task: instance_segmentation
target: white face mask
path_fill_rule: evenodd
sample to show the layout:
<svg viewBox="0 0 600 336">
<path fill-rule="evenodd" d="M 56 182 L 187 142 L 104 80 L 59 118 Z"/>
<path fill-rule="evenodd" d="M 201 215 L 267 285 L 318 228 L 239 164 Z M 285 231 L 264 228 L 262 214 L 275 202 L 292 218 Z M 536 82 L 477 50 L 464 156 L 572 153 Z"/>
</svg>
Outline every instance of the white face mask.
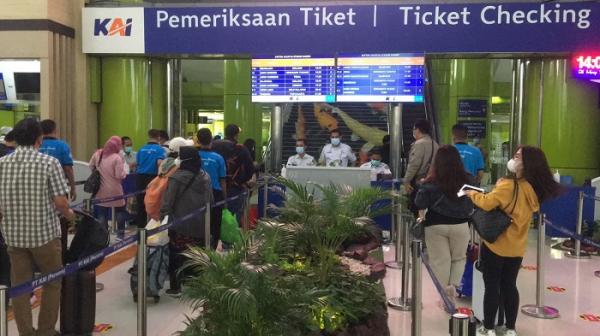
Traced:
<svg viewBox="0 0 600 336">
<path fill-rule="evenodd" d="M 515 173 L 522 169 L 522 161 L 513 159 L 510 159 L 507 163 L 507 168 L 510 172 Z"/>
</svg>

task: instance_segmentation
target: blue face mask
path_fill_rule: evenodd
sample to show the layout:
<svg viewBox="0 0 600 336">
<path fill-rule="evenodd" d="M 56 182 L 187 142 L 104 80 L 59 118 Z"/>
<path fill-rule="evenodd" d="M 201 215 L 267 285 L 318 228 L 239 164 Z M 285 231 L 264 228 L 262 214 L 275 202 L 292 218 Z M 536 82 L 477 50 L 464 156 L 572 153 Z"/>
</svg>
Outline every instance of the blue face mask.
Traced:
<svg viewBox="0 0 600 336">
<path fill-rule="evenodd" d="M 333 146 L 337 146 L 340 145 L 341 141 L 341 139 L 339 138 L 331 138 L 331 143 Z"/>
<path fill-rule="evenodd" d="M 296 147 L 296 153 L 299 154 L 303 154 L 304 152 L 304 147 Z"/>
<path fill-rule="evenodd" d="M 381 161 L 379 160 L 371 160 L 370 163 L 371 161 L 371 166 L 375 167 L 379 167 L 381 165 Z"/>
<path fill-rule="evenodd" d="M 125 153 L 130 154 L 132 151 L 132 147 L 125 147 L 124 150 Z"/>
</svg>

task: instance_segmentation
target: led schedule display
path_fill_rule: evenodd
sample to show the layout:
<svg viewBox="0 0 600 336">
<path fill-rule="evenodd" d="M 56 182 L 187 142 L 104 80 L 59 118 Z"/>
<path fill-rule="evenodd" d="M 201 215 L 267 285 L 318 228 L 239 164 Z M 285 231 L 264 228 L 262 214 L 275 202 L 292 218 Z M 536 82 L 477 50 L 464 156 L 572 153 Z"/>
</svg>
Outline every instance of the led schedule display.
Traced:
<svg viewBox="0 0 600 336">
<path fill-rule="evenodd" d="M 423 55 L 405 54 L 363 54 L 359 55 L 340 55 L 337 60 L 337 102 L 423 102 L 425 77 L 424 68 L 425 59 Z"/>
<path fill-rule="evenodd" d="M 256 58 L 252 59 L 252 102 L 259 102 L 274 103 L 281 102 L 335 102 L 335 58 L 305 55 L 300 56 L 280 56 Z"/>
</svg>

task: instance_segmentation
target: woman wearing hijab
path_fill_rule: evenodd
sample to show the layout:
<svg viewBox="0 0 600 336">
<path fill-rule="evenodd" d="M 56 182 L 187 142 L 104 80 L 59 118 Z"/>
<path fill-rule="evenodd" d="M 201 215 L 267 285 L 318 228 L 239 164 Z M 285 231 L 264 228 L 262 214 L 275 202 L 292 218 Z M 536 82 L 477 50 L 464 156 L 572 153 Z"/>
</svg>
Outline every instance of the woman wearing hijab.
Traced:
<svg viewBox="0 0 600 336">
<path fill-rule="evenodd" d="M 212 201 L 212 187 L 209 175 L 201 169 L 202 163 L 196 147 L 186 146 L 179 148 L 179 158 L 175 160 L 178 170 L 169 177 L 167 188 L 162 200 L 161 213 L 161 218 L 168 216 L 170 221 L 183 217 L 201 208 Z M 198 215 L 169 229 L 169 244 L 170 252 L 169 263 L 170 289 L 165 292 L 171 296 L 181 296 L 182 273 L 178 271 L 185 261 L 185 257 L 180 254 L 190 246 L 200 246 L 204 244 L 205 234 L 205 217 L 203 213 Z"/>
<path fill-rule="evenodd" d="M 99 199 L 120 196 L 124 195 L 122 183 L 126 176 L 123 157 L 119 154 L 122 149 L 122 141 L 120 137 L 116 136 L 112 136 L 105 144 L 103 148 L 94 153 L 89 163 L 90 168 L 98 170 L 101 176 L 101 182 L 99 190 L 95 197 Z M 111 208 L 116 208 L 118 231 L 124 230 L 125 222 L 124 216 L 126 203 L 124 199 L 120 199 L 115 201 L 100 203 L 95 207 L 99 221 L 107 225 L 110 214 Z"/>
</svg>

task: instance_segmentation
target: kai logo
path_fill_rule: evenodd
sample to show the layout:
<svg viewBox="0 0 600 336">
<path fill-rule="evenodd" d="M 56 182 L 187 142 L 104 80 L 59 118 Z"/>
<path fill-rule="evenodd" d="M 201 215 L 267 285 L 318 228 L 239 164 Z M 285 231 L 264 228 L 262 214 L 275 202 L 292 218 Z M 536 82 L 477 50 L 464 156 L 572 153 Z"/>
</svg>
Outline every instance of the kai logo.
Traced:
<svg viewBox="0 0 600 336">
<path fill-rule="evenodd" d="M 132 18 L 125 18 L 127 19 L 116 17 L 118 18 L 95 19 L 94 30 L 94 36 L 131 36 Z"/>
</svg>

